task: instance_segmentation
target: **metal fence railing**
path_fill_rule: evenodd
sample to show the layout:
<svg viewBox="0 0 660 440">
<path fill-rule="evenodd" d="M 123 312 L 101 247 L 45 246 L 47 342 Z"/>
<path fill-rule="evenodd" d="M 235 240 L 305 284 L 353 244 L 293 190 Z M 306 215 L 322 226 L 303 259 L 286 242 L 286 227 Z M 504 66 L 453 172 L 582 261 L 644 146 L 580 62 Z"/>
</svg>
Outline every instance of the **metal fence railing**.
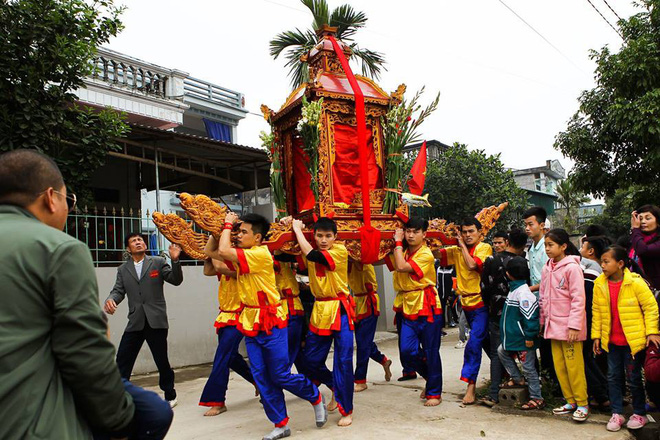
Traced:
<svg viewBox="0 0 660 440">
<path fill-rule="evenodd" d="M 148 247 L 148 255 L 161 255 L 166 252 L 170 244 L 164 236 L 158 231 L 153 222 L 149 211 L 137 211 L 111 208 L 111 210 L 85 207 L 81 210 L 77 210 L 73 213 L 69 214 L 65 228 L 65 232 L 85 243 L 90 249 L 95 266 L 115 266 L 124 262 L 128 257 L 124 243 L 124 238 L 128 233 L 137 232 L 143 235 Z M 202 264 L 182 252 L 181 261 L 185 264 Z M 181 210 L 178 215 L 187 218 L 185 212 Z M 196 231 L 203 232 L 194 225 L 192 225 Z"/>
</svg>

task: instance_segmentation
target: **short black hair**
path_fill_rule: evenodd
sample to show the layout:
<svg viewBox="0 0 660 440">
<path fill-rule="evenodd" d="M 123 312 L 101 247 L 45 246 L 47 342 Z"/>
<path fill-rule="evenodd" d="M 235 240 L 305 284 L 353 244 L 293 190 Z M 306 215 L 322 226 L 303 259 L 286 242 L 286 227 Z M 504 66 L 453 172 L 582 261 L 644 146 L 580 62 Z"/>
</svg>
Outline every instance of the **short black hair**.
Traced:
<svg viewBox="0 0 660 440">
<path fill-rule="evenodd" d="M 592 224 L 587 226 L 585 230 L 585 237 L 602 236 L 607 236 L 607 230 L 604 226 L 597 224 Z"/>
<path fill-rule="evenodd" d="M 248 213 L 241 216 L 240 220 L 244 223 L 250 224 L 254 234 L 261 234 L 262 238 L 262 241 L 266 240 L 267 235 L 270 229 L 270 222 L 263 216 L 259 214 L 253 213 Z"/>
<path fill-rule="evenodd" d="M 460 224 L 461 229 L 461 231 L 463 227 L 474 226 L 475 226 L 478 231 L 482 230 L 482 225 L 479 220 L 474 217 L 467 217 L 462 220 Z"/>
<path fill-rule="evenodd" d="M 336 235 L 337 233 L 337 227 L 336 223 L 333 219 L 326 217 L 320 217 L 313 225 L 313 230 L 315 234 L 318 231 L 329 231 Z"/>
<path fill-rule="evenodd" d="M 498 231 L 494 233 L 493 238 L 503 238 L 508 241 L 509 239 L 509 234 L 505 231 Z"/>
<path fill-rule="evenodd" d="M 628 267 L 629 263 L 628 251 L 623 247 L 615 244 L 610 246 L 609 246 L 604 250 L 603 254 L 608 253 L 612 253 L 612 255 L 616 261 L 624 261 L 624 267 Z"/>
<path fill-rule="evenodd" d="M 0 154 L 0 203 L 11 204 L 26 207 L 36 200 L 38 196 L 49 188 L 60 190 L 64 187 L 64 180 L 57 164 L 49 157 L 35 150 L 18 149 Z"/>
<path fill-rule="evenodd" d="M 616 244 L 626 249 L 630 249 L 631 247 L 631 238 L 629 234 L 626 234 L 619 236 L 616 241 Z"/>
<path fill-rule="evenodd" d="M 404 229 L 422 230 L 425 233 L 428 229 L 429 223 L 426 219 L 419 217 L 410 217 L 408 221 L 404 225 Z"/>
<path fill-rule="evenodd" d="M 144 237 L 141 233 L 135 232 L 130 232 L 125 236 L 124 243 L 126 248 L 128 248 L 129 244 L 129 240 L 134 237 L 138 236 L 143 238 L 144 241 Z"/>
<path fill-rule="evenodd" d="M 584 243 L 588 243 L 589 247 L 594 250 L 594 254 L 598 260 L 602 255 L 606 248 L 612 244 L 610 239 L 607 237 L 602 235 L 600 236 L 590 236 L 586 237 L 583 241 Z"/>
<path fill-rule="evenodd" d="M 547 214 L 546 210 L 542 207 L 538 206 L 534 206 L 526 210 L 523 214 L 523 220 L 531 217 L 535 217 L 538 223 L 544 223 L 547 218 Z"/>
<path fill-rule="evenodd" d="M 515 249 L 522 249 L 526 246 L 528 237 L 526 233 L 520 229 L 514 227 L 509 233 L 509 246 Z"/>
<path fill-rule="evenodd" d="M 516 256 L 507 261 L 505 268 L 508 273 L 513 280 L 527 280 L 530 273 L 527 260 L 524 257 Z"/>
</svg>

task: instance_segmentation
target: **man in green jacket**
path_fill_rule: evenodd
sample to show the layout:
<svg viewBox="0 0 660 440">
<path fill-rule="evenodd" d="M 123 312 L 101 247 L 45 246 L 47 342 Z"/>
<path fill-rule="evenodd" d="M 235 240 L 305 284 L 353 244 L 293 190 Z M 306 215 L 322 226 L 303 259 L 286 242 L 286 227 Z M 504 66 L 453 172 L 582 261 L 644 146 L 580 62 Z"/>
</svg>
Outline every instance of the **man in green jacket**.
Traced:
<svg viewBox="0 0 660 440">
<path fill-rule="evenodd" d="M 128 435 L 135 408 L 131 396 L 126 392 L 114 359 L 114 348 L 105 335 L 106 329 L 98 302 L 97 282 L 89 250 L 85 244 L 62 232 L 69 211 L 75 203 L 75 196 L 69 195 L 57 165 L 50 159 L 34 151 L 16 150 L 0 156 L 0 261 L 0 403 L 0 439 L 79 439 L 92 438 L 91 430 L 109 432 L 118 437 Z"/>
</svg>

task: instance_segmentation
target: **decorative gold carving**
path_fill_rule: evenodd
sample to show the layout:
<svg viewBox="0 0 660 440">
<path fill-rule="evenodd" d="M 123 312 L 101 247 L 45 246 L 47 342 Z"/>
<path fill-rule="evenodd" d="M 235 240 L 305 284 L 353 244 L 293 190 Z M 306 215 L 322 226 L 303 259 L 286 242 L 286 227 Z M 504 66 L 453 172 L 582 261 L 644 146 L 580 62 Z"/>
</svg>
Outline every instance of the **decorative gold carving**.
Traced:
<svg viewBox="0 0 660 440">
<path fill-rule="evenodd" d="M 182 193 L 179 197 L 183 208 L 191 219 L 201 228 L 208 231 L 215 236 L 220 236 L 224 226 L 224 221 L 228 208 L 224 206 L 219 205 L 207 196 L 203 195 L 197 195 L 193 196 L 187 193 Z"/>
<path fill-rule="evenodd" d="M 397 87 L 396 91 L 392 92 L 390 96 L 393 101 L 393 103 L 397 105 L 401 103 L 403 99 L 403 96 L 407 88 L 405 84 L 402 84 Z"/>
<path fill-rule="evenodd" d="M 193 258 L 205 261 L 206 257 L 203 251 L 208 239 L 207 235 L 193 231 L 192 225 L 177 215 L 172 213 L 168 214 L 163 214 L 155 211 L 152 215 L 153 220 L 160 232 L 171 242 L 180 245 L 185 252 Z"/>
<path fill-rule="evenodd" d="M 269 123 L 271 119 L 275 112 L 268 107 L 267 105 L 263 104 L 259 107 L 263 115 L 265 120 Z"/>
</svg>

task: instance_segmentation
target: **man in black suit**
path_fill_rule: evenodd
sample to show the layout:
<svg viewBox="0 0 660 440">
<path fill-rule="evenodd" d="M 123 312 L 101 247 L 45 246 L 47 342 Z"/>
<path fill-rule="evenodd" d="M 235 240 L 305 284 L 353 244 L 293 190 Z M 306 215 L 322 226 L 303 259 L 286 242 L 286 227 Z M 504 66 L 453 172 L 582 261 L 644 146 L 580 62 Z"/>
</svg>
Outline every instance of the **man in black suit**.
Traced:
<svg viewBox="0 0 660 440">
<path fill-rule="evenodd" d="M 104 310 L 113 315 L 118 305 L 127 294 L 129 307 L 128 322 L 117 351 L 117 362 L 122 378 L 129 380 L 138 354 L 145 340 L 148 344 L 159 372 L 159 384 L 172 408 L 177 403 L 174 385 L 174 373 L 169 363 L 167 352 L 168 321 L 163 286 L 165 281 L 176 286 L 182 284 L 183 276 L 179 259 L 181 248 L 173 243 L 169 248 L 172 265 L 167 264 L 165 258 L 146 256 L 147 247 L 141 235 L 137 233 L 130 233 L 124 241 L 131 258 L 118 268 L 116 283 L 105 303 Z"/>
</svg>

